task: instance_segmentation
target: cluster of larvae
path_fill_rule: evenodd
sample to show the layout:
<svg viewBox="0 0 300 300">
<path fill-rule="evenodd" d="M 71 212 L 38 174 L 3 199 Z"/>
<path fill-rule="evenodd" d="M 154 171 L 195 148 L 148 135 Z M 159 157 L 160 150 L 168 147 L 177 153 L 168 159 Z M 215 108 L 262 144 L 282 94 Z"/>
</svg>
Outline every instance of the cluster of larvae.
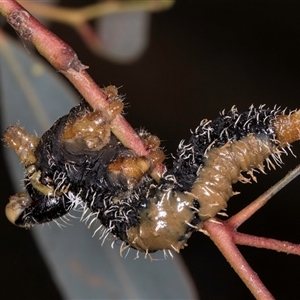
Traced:
<svg viewBox="0 0 300 300">
<path fill-rule="evenodd" d="M 140 156 L 123 145 L 111 131 L 110 123 L 124 108 L 116 87 L 110 86 L 104 89 L 109 105 L 106 111 L 94 111 L 85 100 L 75 107 L 66 115 L 57 120 L 52 127 L 39 138 L 28 134 L 20 126 L 10 126 L 5 132 L 4 139 L 8 146 L 15 150 L 26 170 L 24 181 L 25 191 L 11 197 L 6 208 L 7 218 L 14 224 L 26 228 L 39 224 L 62 218 L 75 208 L 83 207 L 84 213 L 89 212 L 88 219 L 100 220 L 102 236 L 113 235 L 124 242 L 123 249 L 131 247 L 143 252 L 149 253 L 159 250 L 174 250 L 178 252 L 186 246 L 188 238 L 201 227 L 202 222 L 213 217 L 227 206 L 227 202 L 233 194 L 232 185 L 238 181 L 248 182 L 252 179 L 257 180 L 253 174 L 254 168 L 264 172 L 264 163 L 271 167 L 281 163 L 281 154 L 287 152 L 283 149 L 300 138 L 300 111 L 286 113 L 277 108 L 270 109 L 263 106 L 256 108 L 252 106 L 244 113 L 239 113 L 234 106 L 227 113 L 223 112 L 213 121 L 203 120 L 193 133 L 189 141 L 180 143 L 174 156 L 173 165 L 159 177 L 150 176 L 156 166 L 163 163 L 165 157 L 158 138 L 144 131 L 136 131 L 148 151 L 148 155 Z"/>
</svg>

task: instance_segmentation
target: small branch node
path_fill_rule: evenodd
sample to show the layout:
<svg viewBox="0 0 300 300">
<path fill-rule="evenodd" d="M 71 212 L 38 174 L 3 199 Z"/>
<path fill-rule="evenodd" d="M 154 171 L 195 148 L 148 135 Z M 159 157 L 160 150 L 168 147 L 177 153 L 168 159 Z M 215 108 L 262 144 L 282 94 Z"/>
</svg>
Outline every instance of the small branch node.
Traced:
<svg viewBox="0 0 300 300">
<path fill-rule="evenodd" d="M 68 46 L 64 46 L 61 51 L 62 56 L 60 58 L 62 63 L 59 70 L 57 71 L 67 71 L 70 69 L 72 69 L 77 72 L 80 72 L 84 70 L 89 68 L 89 67 L 81 63 L 81 61 L 79 60 L 77 55 L 72 48 Z"/>
</svg>

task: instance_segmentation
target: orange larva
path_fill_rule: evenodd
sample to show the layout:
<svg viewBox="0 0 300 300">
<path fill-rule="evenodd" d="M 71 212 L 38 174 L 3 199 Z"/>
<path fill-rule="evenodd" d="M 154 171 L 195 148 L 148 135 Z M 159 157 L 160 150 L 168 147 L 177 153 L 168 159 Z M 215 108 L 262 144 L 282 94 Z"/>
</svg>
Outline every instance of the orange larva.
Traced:
<svg viewBox="0 0 300 300">
<path fill-rule="evenodd" d="M 251 106 L 246 112 L 240 114 L 234 106 L 228 113 L 223 112 L 213 121 L 203 120 L 196 129 L 187 143 L 181 142 L 174 158 L 173 166 L 163 174 L 158 182 L 149 176 L 153 168 L 165 158 L 159 147 L 159 139 L 144 132 L 139 133 L 150 153 L 148 156 L 139 157 L 129 149 L 123 146 L 109 130 L 109 125 L 116 113 L 120 111 L 116 89 L 106 89 L 111 98 L 112 110 L 108 113 L 94 112 L 85 101 L 71 110 L 69 114 L 59 119 L 39 140 L 29 135 L 17 126 L 9 127 L 4 136 L 7 144 L 15 150 L 26 167 L 25 185 L 26 191 L 11 197 L 6 210 L 10 221 L 17 225 L 28 227 L 62 217 L 78 205 L 84 206 L 84 212 L 91 211 L 87 218 L 99 219 L 101 223 L 102 236 L 113 235 L 122 240 L 126 245 L 122 248 L 130 247 L 146 252 L 168 249 L 178 251 L 184 247 L 191 234 L 198 229 L 202 221 L 214 216 L 227 206 L 227 202 L 233 194 L 232 185 L 238 181 L 248 181 L 255 178 L 252 171 L 256 169 L 263 171 L 265 161 L 270 167 L 281 163 L 281 150 L 300 138 L 300 111 L 285 114 L 277 108 L 271 109 Z M 86 131 L 85 124 L 90 127 Z"/>
</svg>

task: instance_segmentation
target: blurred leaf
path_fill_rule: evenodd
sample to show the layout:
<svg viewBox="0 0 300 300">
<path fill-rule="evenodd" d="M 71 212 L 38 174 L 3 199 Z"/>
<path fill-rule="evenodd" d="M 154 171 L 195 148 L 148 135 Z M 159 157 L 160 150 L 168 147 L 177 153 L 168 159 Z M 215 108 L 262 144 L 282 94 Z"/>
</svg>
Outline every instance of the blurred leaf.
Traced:
<svg viewBox="0 0 300 300">
<path fill-rule="evenodd" d="M 92 231 L 86 229 L 85 224 L 80 224 L 79 220 L 71 220 L 72 226 L 68 226 L 62 230 L 53 222 L 48 226 L 37 226 L 32 229 L 33 234 L 57 285 L 66 299 L 185 299 L 191 299 L 196 298 L 195 291 L 178 255 L 172 260 L 150 262 L 142 258 L 135 260 L 136 252 L 132 249 L 126 259 L 120 257 L 117 245 L 112 251 L 109 240 L 102 245 L 96 237 L 92 238 Z M 1 111 L 4 128 L 18 121 L 30 133 L 37 131 L 38 135 L 47 130 L 57 118 L 67 113 L 75 103 L 75 97 L 79 100 L 80 96 L 76 96 L 65 86 L 57 73 L 47 65 L 43 63 L 12 40 L 7 37 L 0 40 L 1 84 L 2 101 L 1 106 Z M 23 168 L 12 150 L 5 148 L 5 154 L 10 167 L 16 190 L 19 189 L 19 182 L 23 175 Z M 158 256 L 163 260 L 163 253 L 159 251 Z"/>
<path fill-rule="evenodd" d="M 97 32 L 102 45 L 101 54 L 108 57 L 110 59 L 120 62 L 130 62 L 139 59 L 144 52 L 149 42 L 151 16 L 150 12 L 131 12 L 112 14 L 97 19 Z"/>
</svg>

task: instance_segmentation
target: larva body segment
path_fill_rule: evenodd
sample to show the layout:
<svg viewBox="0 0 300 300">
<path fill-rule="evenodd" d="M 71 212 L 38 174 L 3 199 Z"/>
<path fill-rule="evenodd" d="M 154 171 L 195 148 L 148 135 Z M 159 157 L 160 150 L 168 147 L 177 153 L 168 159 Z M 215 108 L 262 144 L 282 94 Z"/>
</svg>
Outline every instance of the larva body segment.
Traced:
<svg viewBox="0 0 300 300">
<path fill-rule="evenodd" d="M 273 123 L 274 129 L 276 133 L 276 137 L 281 147 L 285 147 L 294 142 L 300 139 L 300 110 L 299 110 L 295 112 L 287 115 L 282 114 L 282 115 L 277 116 Z"/>
<path fill-rule="evenodd" d="M 197 178 L 192 187 L 191 193 L 194 194 L 200 203 L 199 216 L 203 220 L 213 217 L 220 211 L 226 208 L 228 199 L 233 195 L 232 184 L 236 183 L 238 180 L 246 182 L 251 179 L 245 178 L 240 172 L 251 172 L 251 176 L 253 177 L 252 170 L 256 168 L 262 170 L 263 170 L 263 163 L 273 151 L 274 147 L 267 136 L 250 134 L 241 140 L 228 143 L 221 147 L 211 149 L 208 153 L 203 168 L 200 169 L 197 174 Z"/>
<path fill-rule="evenodd" d="M 198 214 L 199 203 L 194 200 L 194 196 L 189 193 L 184 193 L 174 190 L 174 185 L 173 178 L 168 178 L 168 182 L 154 187 L 154 185 L 149 189 L 150 193 L 146 200 L 146 206 L 140 209 L 139 214 L 140 221 L 136 226 L 132 227 L 127 230 L 127 244 L 140 251 L 149 252 L 168 249 L 178 252 L 185 246 L 188 239 L 200 222 Z"/>
<path fill-rule="evenodd" d="M 168 249 L 178 251 L 184 247 L 192 233 L 198 230 L 202 221 L 215 216 L 218 212 L 226 207 L 228 199 L 233 195 L 232 185 L 239 180 L 245 182 L 255 179 L 253 169 L 264 171 L 264 160 L 270 166 L 281 163 L 281 149 L 300 138 L 300 111 L 285 115 L 278 108 L 271 109 L 250 107 L 248 111 L 240 114 L 234 106 L 228 113 L 222 112 L 218 118 L 212 121 L 203 120 L 193 133 L 188 143 L 180 142 L 174 161 L 173 166 L 160 177 L 153 179 L 150 175 L 155 166 L 164 160 L 164 155 L 159 146 L 160 140 L 142 130 L 139 134 L 149 152 L 149 156 L 138 156 L 131 150 L 125 147 L 110 131 L 110 122 L 121 111 L 116 88 L 107 88 L 106 92 L 110 101 L 108 112 L 94 112 L 85 101 L 71 110 L 69 114 L 61 118 L 38 140 L 32 138 L 18 127 L 8 129 L 4 137 L 9 146 L 15 149 L 26 168 L 25 184 L 26 192 L 12 196 L 6 210 L 9 220 L 16 225 L 28 227 L 59 218 L 77 206 L 84 207 L 84 212 L 90 209 L 90 214 L 82 217 L 85 221 L 99 219 L 103 227 L 102 237 L 111 234 L 124 241 L 125 245 L 148 253 L 155 251 Z M 16 143 L 25 151 L 17 151 Z"/>
<path fill-rule="evenodd" d="M 34 136 L 27 134 L 24 129 L 18 126 L 10 126 L 6 131 L 4 135 L 4 138 L 8 146 L 15 150 L 20 160 L 25 166 L 26 167 L 31 165 L 35 163 L 36 159 L 34 155 L 34 152 L 39 142 L 39 138 L 38 138 Z"/>
</svg>

